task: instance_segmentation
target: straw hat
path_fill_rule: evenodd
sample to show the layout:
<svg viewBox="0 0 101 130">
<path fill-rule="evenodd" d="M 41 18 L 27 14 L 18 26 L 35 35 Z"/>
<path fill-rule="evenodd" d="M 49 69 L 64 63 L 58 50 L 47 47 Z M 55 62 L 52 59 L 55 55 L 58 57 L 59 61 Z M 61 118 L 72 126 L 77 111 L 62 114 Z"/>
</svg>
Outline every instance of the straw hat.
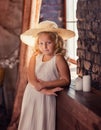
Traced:
<svg viewBox="0 0 101 130">
<path fill-rule="evenodd" d="M 73 31 L 61 28 L 58 28 L 57 24 L 55 22 L 46 20 L 46 21 L 41 22 L 37 24 L 35 28 L 30 29 L 21 34 L 20 37 L 23 43 L 24 43 L 30 46 L 34 46 L 33 45 L 35 38 L 39 32 L 47 31 L 50 32 L 57 32 L 58 34 L 59 35 L 64 39 L 62 40 L 66 40 L 73 37 L 74 35 L 75 37 L 75 33 Z"/>
</svg>

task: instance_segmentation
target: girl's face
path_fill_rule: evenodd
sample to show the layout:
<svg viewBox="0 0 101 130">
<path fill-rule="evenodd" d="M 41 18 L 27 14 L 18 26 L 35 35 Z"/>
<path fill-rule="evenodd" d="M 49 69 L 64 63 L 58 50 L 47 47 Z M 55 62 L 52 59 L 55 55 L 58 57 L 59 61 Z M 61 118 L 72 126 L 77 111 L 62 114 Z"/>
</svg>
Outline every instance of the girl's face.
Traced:
<svg viewBox="0 0 101 130">
<path fill-rule="evenodd" d="M 41 34 L 39 37 L 39 40 L 38 47 L 41 52 L 42 53 L 48 55 L 53 55 L 55 50 L 55 43 L 50 39 L 49 34 L 43 34 L 45 33 Z"/>
</svg>

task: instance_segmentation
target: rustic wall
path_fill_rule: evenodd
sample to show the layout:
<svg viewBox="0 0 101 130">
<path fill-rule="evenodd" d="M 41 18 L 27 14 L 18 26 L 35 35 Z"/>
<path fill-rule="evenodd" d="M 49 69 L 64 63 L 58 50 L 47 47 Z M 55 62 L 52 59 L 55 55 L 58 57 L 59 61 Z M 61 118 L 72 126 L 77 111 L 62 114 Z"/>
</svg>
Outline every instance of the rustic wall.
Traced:
<svg viewBox="0 0 101 130">
<path fill-rule="evenodd" d="M 19 59 L 18 57 L 19 53 L 19 51 L 20 41 L 19 36 L 21 32 L 22 20 L 22 16 L 23 0 L 0 0 L 0 66 L 4 68 L 5 70 L 5 77 L 3 85 L 3 89 L 5 100 L 6 107 L 9 114 L 9 110 L 13 109 L 12 108 L 14 98 L 14 94 L 16 86 L 17 74 L 17 67 Z"/>
<path fill-rule="evenodd" d="M 77 54 L 79 58 L 78 59 L 78 65 L 77 63 L 78 68 L 77 73 L 81 75 L 87 74 L 87 73 L 91 75 L 92 81 L 92 86 L 96 87 L 97 88 L 101 88 L 101 0 L 78 0 L 77 11 L 78 24 L 77 22 L 78 30 L 78 34 L 79 36 L 78 41 L 78 45 Z"/>
<path fill-rule="evenodd" d="M 14 51 L 19 45 L 19 35 L 21 31 L 21 20 L 22 16 L 21 18 L 22 13 L 21 15 L 22 11 L 22 0 L 0 0 L 0 58 L 5 57 L 5 58 L 9 56 L 8 55 L 10 56 L 13 51 L 14 53 Z"/>
</svg>

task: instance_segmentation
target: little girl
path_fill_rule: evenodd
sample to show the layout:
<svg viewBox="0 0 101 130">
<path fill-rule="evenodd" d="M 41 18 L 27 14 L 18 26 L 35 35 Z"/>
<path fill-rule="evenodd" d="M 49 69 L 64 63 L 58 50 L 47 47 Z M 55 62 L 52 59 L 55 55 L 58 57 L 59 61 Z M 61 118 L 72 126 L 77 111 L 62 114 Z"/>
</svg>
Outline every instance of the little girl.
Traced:
<svg viewBox="0 0 101 130">
<path fill-rule="evenodd" d="M 56 100 L 57 92 L 63 90 L 63 88 L 69 86 L 70 82 L 70 73 L 68 65 L 64 58 L 63 53 L 64 49 L 63 48 L 63 40 L 60 34 L 60 29 L 58 34 L 58 27 L 54 32 L 54 26 L 50 26 L 47 28 L 46 25 L 53 24 L 55 23 L 51 22 L 44 21 L 38 25 L 43 24 L 44 26 L 43 25 L 41 29 L 40 28 L 36 29 L 39 31 L 34 32 L 34 35 L 32 30 L 32 32 L 33 38 L 36 32 L 36 37 L 35 50 L 35 51 L 30 60 L 28 70 L 28 83 L 25 90 L 23 98 L 22 105 L 21 114 L 19 123 L 18 130 L 55 130 L 56 112 Z M 68 31 L 67 39 L 75 35 L 74 34 L 71 30 L 70 32 L 72 35 L 70 36 Z M 49 28 L 49 27 L 51 28 L 51 32 Z"/>
</svg>

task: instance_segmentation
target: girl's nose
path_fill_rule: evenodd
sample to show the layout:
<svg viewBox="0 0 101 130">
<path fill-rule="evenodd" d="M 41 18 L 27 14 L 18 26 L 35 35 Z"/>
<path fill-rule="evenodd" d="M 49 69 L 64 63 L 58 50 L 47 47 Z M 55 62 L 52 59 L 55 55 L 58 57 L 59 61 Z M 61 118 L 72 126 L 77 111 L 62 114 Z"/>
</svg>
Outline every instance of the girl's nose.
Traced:
<svg viewBox="0 0 101 130">
<path fill-rule="evenodd" d="M 46 49 L 47 47 L 47 43 L 45 41 L 44 46 Z"/>
</svg>

